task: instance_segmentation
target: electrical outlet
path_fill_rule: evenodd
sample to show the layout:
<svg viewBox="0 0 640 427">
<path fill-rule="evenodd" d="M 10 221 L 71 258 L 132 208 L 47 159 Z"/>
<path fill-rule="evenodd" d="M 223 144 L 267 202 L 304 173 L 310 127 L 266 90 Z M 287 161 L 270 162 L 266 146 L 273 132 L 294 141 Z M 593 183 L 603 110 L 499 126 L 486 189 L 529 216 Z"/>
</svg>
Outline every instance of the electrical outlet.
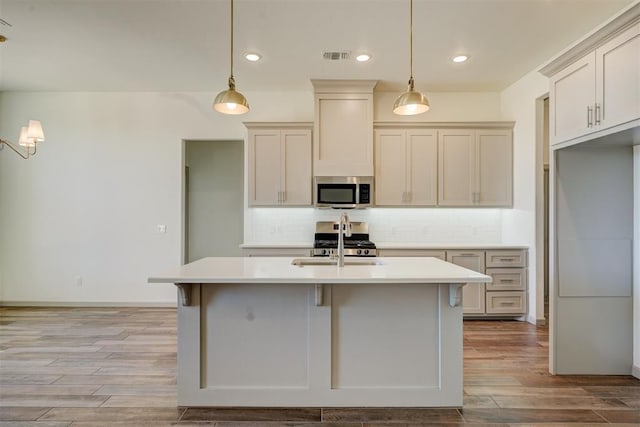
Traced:
<svg viewBox="0 0 640 427">
<path fill-rule="evenodd" d="M 165 234 L 167 229 L 166 225 L 162 224 L 158 224 L 157 227 L 157 233 L 161 234 Z"/>
<path fill-rule="evenodd" d="M 76 287 L 82 287 L 83 285 L 83 280 L 82 276 L 76 276 L 75 279 L 75 283 Z"/>
</svg>

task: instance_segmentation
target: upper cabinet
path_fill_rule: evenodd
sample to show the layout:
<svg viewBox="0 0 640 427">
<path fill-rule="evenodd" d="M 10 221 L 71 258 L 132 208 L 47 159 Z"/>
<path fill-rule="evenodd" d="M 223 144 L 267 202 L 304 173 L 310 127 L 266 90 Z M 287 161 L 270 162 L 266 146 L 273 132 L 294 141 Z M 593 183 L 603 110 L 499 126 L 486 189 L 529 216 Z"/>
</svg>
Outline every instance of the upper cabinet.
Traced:
<svg viewBox="0 0 640 427">
<path fill-rule="evenodd" d="M 543 74 L 550 77 L 550 135 L 552 145 L 570 141 L 581 142 L 590 138 L 604 135 L 640 125 L 640 23 L 639 19 L 640 5 L 632 8 L 570 49 L 541 70 Z"/>
<path fill-rule="evenodd" d="M 313 158 L 313 168 L 315 176 L 373 176 L 373 89 L 378 81 L 366 80 L 312 80 L 315 94 L 315 112 Z"/>
<path fill-rule="evenodd" d="M 438 132 L 438 205 L 443 206 L 477 206 L 508 207 L 512 206 L 513 159 L 512 154 L 512 130 L 496 128 L 468 129 L 443 129 Z"/>
<path fill-rule="evenodd" d="M 377 206 L 435 206 L 437 202 L 437 131 L 433 129 L 376 129 L 375 134 L 375 202 Z"/>
<path fill-rule="evenodd" d="M 247 142 L 248 174 L 248 206 L 310 206 L 312 202 L 311 147 L 312 143 L 311 132 L 311 123 L 245 123 L 248 129 Z"/>
<path fill-rule="evenodd" d="M 640 21 L 630 28 L 595 50 L 596 83 L 595 125 L 604 128 L 608 128 L 640 118 Z"/>
<path fill-rule="evenodd" d="M 375 206 L 512 207 L 513 170 L 513 140 L 512 133 L 514 122 L 375 122 Z"/>
</svg>

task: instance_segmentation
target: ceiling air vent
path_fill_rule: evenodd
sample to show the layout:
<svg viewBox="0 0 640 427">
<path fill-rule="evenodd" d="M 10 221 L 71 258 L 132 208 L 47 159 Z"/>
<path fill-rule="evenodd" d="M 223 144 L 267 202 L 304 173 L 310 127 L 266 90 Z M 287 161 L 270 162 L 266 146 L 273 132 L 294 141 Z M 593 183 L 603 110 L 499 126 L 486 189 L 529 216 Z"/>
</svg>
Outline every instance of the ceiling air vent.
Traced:
<svg viewBox="0 0 640 427">
<path fill-rule="evenodd" d="M 351 55 L 349 51 L 326 51 L 324 52 L 323 53 L 323 59 L 328 60 L 336 61 L 339 60 L 346 60 L 350 59 L 350 55 Z"/>
</svg>

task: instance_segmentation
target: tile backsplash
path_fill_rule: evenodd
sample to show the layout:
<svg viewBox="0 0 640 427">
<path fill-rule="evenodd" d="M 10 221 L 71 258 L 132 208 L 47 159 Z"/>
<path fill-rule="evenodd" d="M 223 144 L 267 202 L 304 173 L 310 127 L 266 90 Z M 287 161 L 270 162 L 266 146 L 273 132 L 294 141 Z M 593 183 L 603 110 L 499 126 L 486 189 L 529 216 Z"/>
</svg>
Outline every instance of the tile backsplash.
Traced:
<svg viewBox="0 0 640 427">
<path fill-rule="evenodd" d="M 459 209 L 437 208 L 422 209 L 418 208 L 373 208 L 361 210 L 352 210 L 348 211 L 351 220 L 368 222 L 371 240 L 378 243 L 473 244 L 477 243 L 496 244 L 502 242 L 502 209 Z M 340 211 L 328 209 L 304 208 L 250 208 L 245 211 L 245 243 L 312 243 L 316 221 L 338 221 Z"/>
</svg>

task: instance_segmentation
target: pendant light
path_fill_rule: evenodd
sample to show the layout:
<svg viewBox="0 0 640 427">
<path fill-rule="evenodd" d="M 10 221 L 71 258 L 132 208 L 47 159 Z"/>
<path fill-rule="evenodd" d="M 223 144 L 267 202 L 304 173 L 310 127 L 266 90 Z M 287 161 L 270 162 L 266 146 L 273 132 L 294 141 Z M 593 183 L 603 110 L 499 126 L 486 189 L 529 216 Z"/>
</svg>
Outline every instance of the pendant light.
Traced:
<svg viewBox="0 0 640 427">
<path fill-rule="evenodd" d="M 231 18 L 230 52 L 230 76 L 228 80 L 229 89 L 219 93 L 214 100 L 213 108 L 217 111 L 224 114 L 232 114 L 234 115 L 243 114 L 249 111 L 249 105 L 247 99 L 239 92 L 235 91 L 235 80 L 233 74 L 233 13 L 234 9 L 233 4 L 233 0 L 230 0 Z"/>
<path fill-rule="evenodd" d="M 423 113 L 429 110 L 430 107 L 427 98 L 420 92 L 414 91 L 413 64 L 413 0 L 410 0 L 410 79 L 409 79 L 407 91 L 401 94 L 396 100 L 393 107 L 393 113 L 400 115 L 414 115 Z"/>
</svg>

